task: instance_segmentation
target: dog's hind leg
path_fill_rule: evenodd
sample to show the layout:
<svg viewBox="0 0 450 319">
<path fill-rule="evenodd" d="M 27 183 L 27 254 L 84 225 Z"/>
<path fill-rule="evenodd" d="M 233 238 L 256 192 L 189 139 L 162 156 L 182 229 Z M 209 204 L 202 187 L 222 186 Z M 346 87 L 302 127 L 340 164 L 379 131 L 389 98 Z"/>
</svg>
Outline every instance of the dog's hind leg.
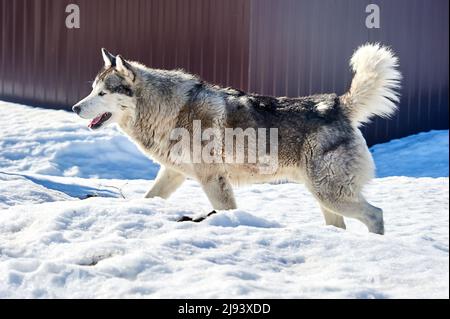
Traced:
<svg viewBox="0 0 450 319">
<path fill-rule="evenodd" d="M 332 167 L 331 169 L 334 174 L 323 174 L 309 175 L 311 180 L 306 183 L 307 187 L 313 194 L 318 201 L 323 210 L 326 222 L 337 223 L 341 222 L 335 219 L 329 221 L 330 214 L 333 213 L 342 217 L 353 218 L 362 222 L 368 227 L 369 231 L 378 234 L 384 234 L 383 214 L 382 210 L 368 203 L 361 193 L 362 183 L 358 179 L 351 175 L 340 172 L 338 167 Z"/>
<path fill-rule="evenodd" d="M 335 213 L 324 206 L 321 205 L 321 209 L 325 220 L 326 225 L 331 225 L 339 228 L 346 229 L 346 225 L 345 224 L 344 219 L 341 215 L 335 214 Z"/>
<path fill-rule="evenodd" d="M 364 199 L 362 195 L 359 195 L 353 198 L 349 198 L 333 197 L 323 193 L 319 194 L 315 193 L 315 197 L 319 200 L 321 206 L 334 213 L 344 217 L 357 219 L 365 224 L 370 232 L 383 235 L 384 233 L 383 211 L 380 209 L 370 204 Z"/>
<path fill-rule="evenodd" d="M 304 175 L 306 176 L 305 184 L 313 194 L 319 202 L 321 206 L 334 213 L 341 216 L 356 219 L 364 223 L 368 228 L 371 233 L 384 234 L 383 214 L 382 210 L 369 204 L 361 194 L 363 186 L 372 178 L 374 169 L 373 161 L 371 157 L 370 153 L 360 132 L 356 131 L 354 137 L 331 147 L 317 146 L 311 147 L 310 152 L 311 156 L 305 159 L 306 164 L 306 170 Z M 326 138 L 330 139 L 329 134 Z"/>
<path fill-rule="evenodd" d="M 183 183 L 185 179 L 184 175 L 173 170 L 163 167 L 161 167 L 154 184 L 150 190 L 146 193 L 145 198 L 160 197 L 166 199 Z"/>
<path fill-rule="evenodd" d="M 332 204 L 335 208 L 332 210 L 343 216 L 347 216 L 352 218 L 356 218 L 365 224 L 370 232 L 377 234 L 383 235 L 384 233 L 383 211 L 381 209 L 369 204 L 363 197 L 359 202 L 355 202 L 345 201 Z"/>
<path fill-rule="evenodd" d="M 319 202 L 320 206 L 326 209 L 327 213 L 331 212 L 342 217 L 353 218 L 363 222 L 368 228 L 370 232 L 378 234 L 384 234 L 383 214 L 382 210 L 369 204 L 362 195 L 360 189 L 362 188 L 349 176 L 345 176 L 337 174 L 333 175 L 327 174 L 318 179 L 314 179 L 314 182 L 309 182 L 305 184 Z"/>
</svg>

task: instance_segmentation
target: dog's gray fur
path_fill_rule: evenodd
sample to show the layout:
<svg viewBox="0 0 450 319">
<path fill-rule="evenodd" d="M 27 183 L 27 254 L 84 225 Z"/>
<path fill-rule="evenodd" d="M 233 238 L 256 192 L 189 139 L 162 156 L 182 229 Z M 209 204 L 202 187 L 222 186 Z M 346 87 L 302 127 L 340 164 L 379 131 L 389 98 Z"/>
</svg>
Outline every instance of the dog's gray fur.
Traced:
<svg viewBox="0 0 450 319">
<path fill-rule="evenodd" d="M 146 154 L 161 165 L 161 169 L 153 186 L 145 196 L 167 198 L 180 186 L 187 177 L 198 180 L 215 210 L 235 209 L 236 205 L 231 185 L 279 180 L 286 180 L 304 183 L 318 201 L 327 224 L 345 228 L 343 217 L 355 218 L 367 225 L 369 231 L 380 234 L 384 233 L 382 210 L 369 204 L 361 194 L 362 188 L 373 177 L 374 165 L 363 136 L 357 127 L 375 115 L 388 116 L 394 112 L 398 96 L 396 90 L 399 86 L 400 74 L 397 70 L 397 60 L 389 49 L 376 45 L 369 44 L 359 48 L 352 57 L 351 63 L 355 75 L 349 92 L 341 96 L 331 94 L 297 98 L 271 97 L 245 93 L 234 89 L 209 85 L 195 76 L 179 70 L 172 71 L 152 69 L 135 62 L 129 62 L 102 49 L 105 66 L 97 76 L 91 94 L 73 107 L 82 118 L 91 119 L 107 112 L 112 116 L 100 126 L 115 122 Z M 175 142 L 169 137 L 173 128 L 185 128 L 192 134 L 194 120 L 200 120 L 203 128 L 214 128 L 222 132 L 225 128 L 278 128 L 278 169 L 272 174 L 259 174 L 253 164 L 201 163 L 181 163 L 173 160 L 171 153 Z"/>
</svg>

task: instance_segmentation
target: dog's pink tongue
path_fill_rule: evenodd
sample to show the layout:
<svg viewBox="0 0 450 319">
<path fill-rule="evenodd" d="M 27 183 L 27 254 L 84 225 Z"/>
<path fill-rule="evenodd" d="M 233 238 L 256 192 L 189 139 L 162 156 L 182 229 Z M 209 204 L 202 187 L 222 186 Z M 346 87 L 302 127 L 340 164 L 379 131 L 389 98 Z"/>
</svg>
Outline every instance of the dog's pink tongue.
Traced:
<svg viewBox="0 0 450 319">
<path fill-rule="evenodd" d="M 88 127 L 90 128 L 95 125 L 101 120 L 102 116 L 101 114 L 100 116 L 99 116 L 95 118 L 89 123 Z"/>
</svg>

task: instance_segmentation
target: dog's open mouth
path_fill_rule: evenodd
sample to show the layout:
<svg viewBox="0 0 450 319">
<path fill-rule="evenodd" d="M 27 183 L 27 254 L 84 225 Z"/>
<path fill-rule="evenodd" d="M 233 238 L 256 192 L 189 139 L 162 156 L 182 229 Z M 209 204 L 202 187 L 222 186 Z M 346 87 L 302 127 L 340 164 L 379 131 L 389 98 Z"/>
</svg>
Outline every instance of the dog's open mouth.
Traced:
<svg viewBox="0 0 450 319">
<path fill-rule="evenodd" d="M 92 129 L 96 129 L 102 126 L 104 122 L 105 122 L 113 115 L 109 112 L 107 112 L 100 115 L 98 116 L 93 119 L 92 120 L 89 124 L 88 127 Z"/>
</svg>

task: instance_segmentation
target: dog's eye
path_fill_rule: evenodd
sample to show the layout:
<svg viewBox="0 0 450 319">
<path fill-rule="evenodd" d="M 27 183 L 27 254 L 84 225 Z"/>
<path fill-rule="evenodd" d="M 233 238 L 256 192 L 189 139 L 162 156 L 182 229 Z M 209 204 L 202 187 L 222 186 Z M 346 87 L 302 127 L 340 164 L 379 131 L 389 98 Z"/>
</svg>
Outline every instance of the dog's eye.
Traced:
<svg viewBox="0 0 450 319">
<path fill-rule="evenodd" d="M 101 92 L 97 95 L 102 96 L 106 95 L 106 93 L 102 91 L 103 92 Z"/>
</svg>

